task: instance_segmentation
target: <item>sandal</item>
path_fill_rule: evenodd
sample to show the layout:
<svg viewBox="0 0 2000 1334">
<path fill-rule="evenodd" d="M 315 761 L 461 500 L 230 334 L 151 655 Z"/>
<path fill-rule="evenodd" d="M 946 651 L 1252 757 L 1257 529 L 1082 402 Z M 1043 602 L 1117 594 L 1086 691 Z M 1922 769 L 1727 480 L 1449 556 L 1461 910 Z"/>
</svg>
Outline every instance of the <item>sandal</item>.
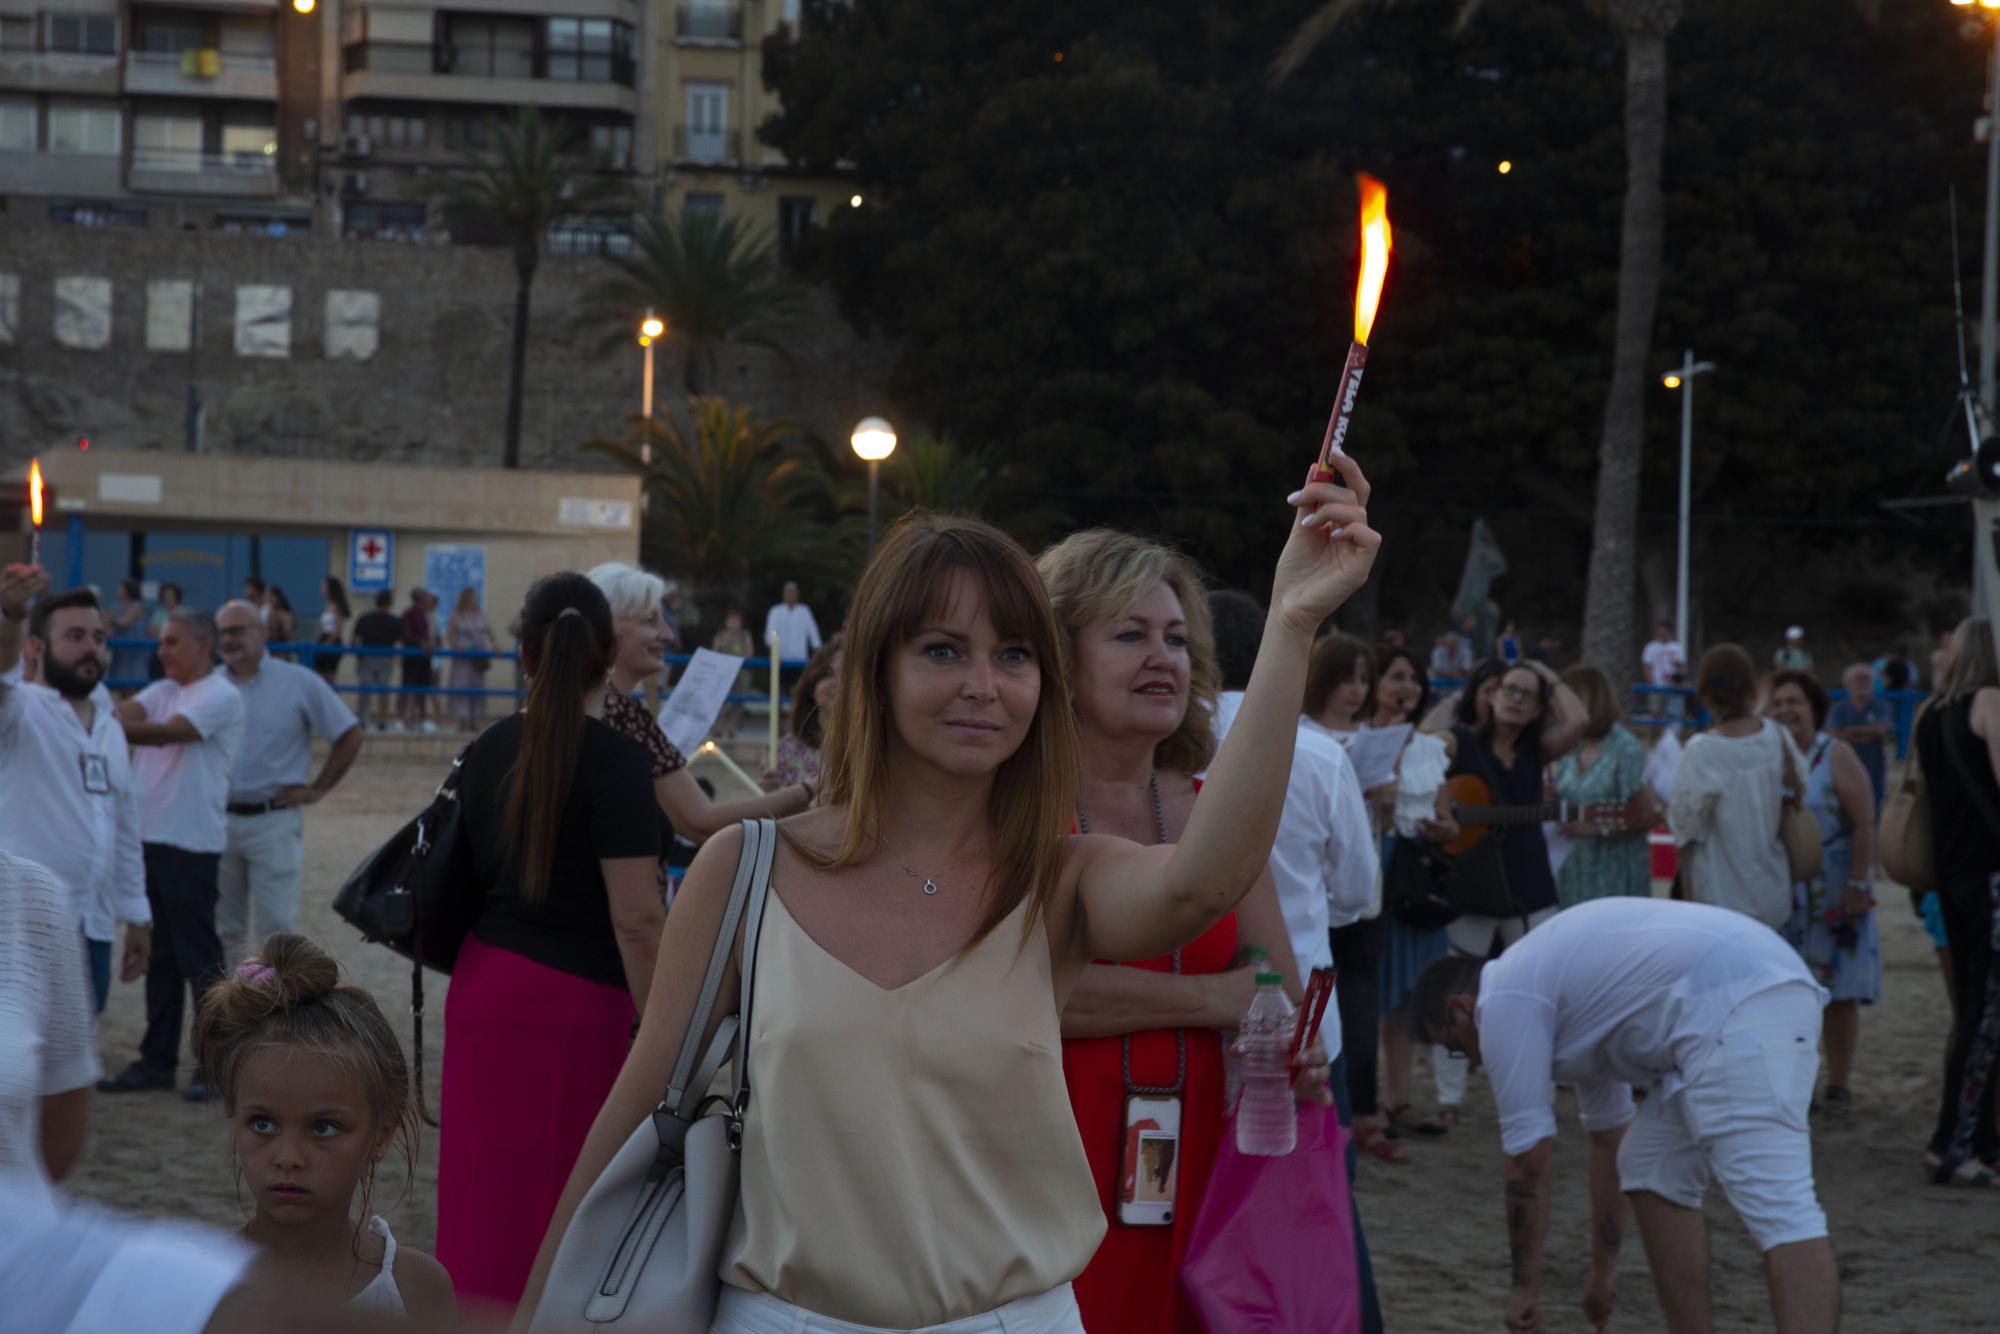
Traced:
<svg viewBox="0 0 2000 1334">
<path fill-rule="evenodd" d="M 2000 1175 L 1994 1168 L 1975 1158 L 1958 1164 L 1956 1168 L 1946 1171 L 1941 1163 L 1932 1176 L 1932 1183 L 1946 1187 L 1984 1189 L 2000 1188 Z"/>
<path fill-rule="evenodd" d="M 1407 1164 L 1410 1160 L 1406 1150 L 1390 1139 L 1383 1129 L 1356 1130 L 1352 1133 L 1356 1152 L 1374 1156 L 1385 1162 L 1395 1164 Z"/>
<path fill-rule="evenodd" d="M 1449 1127 L 1438 1120 L 1424 1117 L 1417 1113 L 1411 1104 L 1406 1102 L 1390 1109 L 1388 1115 L 1390 1123 L 1400 1132 L 1430 1138 L 1441 1137 L 1449 1133 Z"/>
<path fill-rule="evenodd" d="M 1449 1129 L 1457 1127 L 1461 1122 L 1461 1110 L 1459 1104 L 1444 1104 L 1439 1107 L 1433 1118 L 1439 1124 Z"/>
</svg>

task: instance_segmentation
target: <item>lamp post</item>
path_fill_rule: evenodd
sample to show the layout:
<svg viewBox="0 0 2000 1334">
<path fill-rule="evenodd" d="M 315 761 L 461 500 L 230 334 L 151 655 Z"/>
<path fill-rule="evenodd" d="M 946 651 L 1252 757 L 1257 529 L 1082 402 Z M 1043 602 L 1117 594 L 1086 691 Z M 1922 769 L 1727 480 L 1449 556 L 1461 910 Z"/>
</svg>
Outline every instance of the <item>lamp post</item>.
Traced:
<svg viewBox="0 0 2000 1334">
<path fill-rule="evenodd" d="M 851 445 L 856 455 L 868 462 L 868 548 L 871 558 L 876 548 L 878 527 L 878 478 L 880 462 L 892 455 L 897 443 L 895 431 L 885 419 L 871 416 L 863 419 L 854 427 L 851 437 Z"/>
<path fill-rule="evenodd" d="M 1696 376 L 1713 371 L 1714 363 L 1696 361 L 1692 349 L 1686 349 L 1682 366 L 1662 378 L 1667 389 L 1682 391 L 1682 417 L 1679 488 L 1676 607 L 1676 636 L 1684 654 L 1689 651 L 1689 617 L 1691 466 L 1694 389 L 1693 381 Z"/>
<path fill-rule="evenodd" d="M 1988 431 L 1994 419 L 1996 400 L 1996 337 L 2000 324 L 2000 22 L 1993 24 L 1994 31 L 1984 111 L 1979 127 L 1987 149 L 1987 187 L 1981 294 L 1979 392 Z M 1974 608 L 1983 605 L 1987 572 L 1975 557 L 1972 586 Z M 2000 11 L 2000 0 L 1950 0 L 1955 7 Z"/>
<path fill-rule="evenodd" d="M 648 432 L 641 445 L 641 462 L 649 467 L 652 460 L 650 426 L 653 416 L 654 392 L 654 344 L 664 335 L 665 325 L 649 307 L 641 322 L 638 340 L 643 352 L 642 393 L 642 413 L 648 425 Z"/>
</svg>

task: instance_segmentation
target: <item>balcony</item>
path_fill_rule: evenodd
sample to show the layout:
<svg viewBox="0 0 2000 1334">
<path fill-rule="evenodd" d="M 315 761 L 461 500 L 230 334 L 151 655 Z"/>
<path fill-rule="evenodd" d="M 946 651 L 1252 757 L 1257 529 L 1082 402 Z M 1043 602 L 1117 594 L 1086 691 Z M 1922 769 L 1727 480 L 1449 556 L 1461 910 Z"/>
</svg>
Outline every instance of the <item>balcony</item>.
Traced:
<svg viewBox="0 0 2000 1334">
<path fill-rule="evenodd" d="M 743 37 L 743 11 L 739 4 L 683 3 L 676 7 L 676 40 L 685 44 L 741 45 Z"/>
<path fill-rule="evenodd" d="M 78 195 L 102 198 L 119 194 L 120 160 L 116 154 L 67 154 L 13 151 L 0 151 L 0 181 L 4 181 L 6 193 L 29 195 Z"/>
<path fill-rule="evenodd" d="M 187 150 L 133 149 L 127 187 L 136 193 L 223 196 L 241 198 L 274 198 L 278 194 L 275 158 L 262 154 L 215 154 Z"/>
<path fill-rule="evenodd" d="M 676 164 L 697 165 L 735 166 L 741 163 L 741 130 L 715 131 L 692 130 L 685 124 L 674 127 L 673 156 Z"/>
<path fill-rule="evenodd" d="M 73 54 L 69 53 L 8 51 L 0 54 L 0 92 L 54 92 L 75 95 L 116 96 L 120 90 L 120 61 L 118 55 Z"/>
<path fill-rule="evenodd" d="M 276 60 L 272 55 L 210 50 L 163 52 L 134 50 L 127 53 L 124 88 L 129 94 L 267 101 L 277 100 Z"/>
<path fill-rule="evenodd" d="M 636 61 L 622 53 L 581 53 L 548 49 L 461 47 L 445 42 L 430 44 L 368 41 L 346 46 L 344 55 L 343 95 L 348 98 L 379 98 L 406 101 L 451 102 L 487 106 L 525 104 L 580 110 L 610 111 L 636 115 Z"/>
</svg>

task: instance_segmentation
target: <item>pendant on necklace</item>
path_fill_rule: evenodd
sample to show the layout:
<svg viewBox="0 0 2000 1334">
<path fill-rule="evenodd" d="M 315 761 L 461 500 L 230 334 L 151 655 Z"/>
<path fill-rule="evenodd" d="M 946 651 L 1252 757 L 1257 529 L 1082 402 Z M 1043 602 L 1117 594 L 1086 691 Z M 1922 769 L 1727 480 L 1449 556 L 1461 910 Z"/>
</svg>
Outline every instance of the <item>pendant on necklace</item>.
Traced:
<svg viewBox="0 0 2000 1334">
<path fill-rule="evenodd" d="M 926 896 L 934 896 L 940 891 L 934 880 L 926 878 L 923 885 L 923 891 Z"/>
</svg>

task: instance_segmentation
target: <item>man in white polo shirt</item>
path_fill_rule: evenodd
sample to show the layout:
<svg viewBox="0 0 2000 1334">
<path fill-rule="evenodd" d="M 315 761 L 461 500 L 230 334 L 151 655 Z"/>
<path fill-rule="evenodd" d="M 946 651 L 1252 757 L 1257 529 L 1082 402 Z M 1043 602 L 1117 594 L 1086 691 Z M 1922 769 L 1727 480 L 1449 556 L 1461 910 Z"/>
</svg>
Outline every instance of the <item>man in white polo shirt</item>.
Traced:
<svg viewBox="0 0 2000 1334">
<path fill-rule="evenodd" d="M 775 637 L 777 644 L 775 652 L 781 663 L 781 680 L 787 689 L 803 670 L 803 665 L 822 644 L 822 635 L 810 608 L 801 602 L 799 585 L 788 580 L 782 587 L 781 600 L 768 610 L 765 629 L 765 645 L 768 649 Z"/>
<path fill-rule="evenodd" d="M 97 1010 L 103 1009 L 111 978 L 115 926 L 125 923 L 125 945 L 119 973 L 127 983 L 144 974 L 150 951 L 150 915 L 141 860 L 136 792 L 125 740 L 102 682 L 108 663 L 106 626 L 94 594 L 87 588 L 47 597 L 48 577 L 38 567 L 10 566 L 0 573 L 0 678 L 13 673 L 29 654 L 37 659 L 41 671 L 28 673 L 28 684 L 0 688 L 0 849 L 47 867 L 68 892 L 87 947 Z M 39 597 L 31 621 L 25 611 L 30 597 Z"/>
<path fill-rule="evenodd" d="M 303 807 L 319 800 L 341 780 L 360 751 L 364 735 L 357 719 L 317 671 L 271 658 L 266 652 L 266 630 L 254 607 L 241 600 L 227 603 L 216 614 L 219 651 L 225 665 L 224 678 L 240 692 L 245 706 L 244 731 L 227 800 L 227 841 L 220 868 L 216 924 L 225 962 L 235 960 L 274 931 L 292 931 L 298 911 L 303 853 Z M 332 749 L 317 778 L 309 780 L 314 735 L 329 741 Z"/>
<path fill-rule="evenodd" d="M 1600 1329 L 1613 1313 L 1621 1222 L 1620 1193 L 1632 1202 L 1670 1332 L 1711 1330 L 1707 1242 L 1701 1209 L 1708 1178 L 1716 1177 L 1762 1252 L 1779 1334 L 1830 1334 L 1838 1325 L 1840 1286 L 1824 1214 L 1816 1198 L 1808 1121 L 1826 993 L 1780 936 L 1728 909 L 1680 901 L 1609 898 L 1569 908 L 1530 932 L 1492 963 L 1456 954 L 1433 962 L 1420 976 L 1411 998 L 1412 1035 L 1447 1044 L 1489 1070 L 1499 1117 L 1513 1281 L 1505 1318 L 1509 1329 L 1542 1329 L 1540 1282 L 1549 1215 L 1554 1082 L 1573 1084 L 1589 1138 L 1592 1257 L 1584 1293 L 1584 1316 Z M 1635 1114 L 1633 1088 L 1652 1090 Z"/>
<path fill-rule="evenodd" d="M 204 613 L 176 607 L 163 628 L 157 651 L 166 675 L 120 706 L 119 719 L 132 746 L 140 794 L 140 827 L 147 888 L 155 923 L 152 959 L 147 974 L 147 1026 L 136 1062 L 99 1085 L 100 1091 L 114 1093 L 174 1087 L 187 993 L 198 998 L 222 974 L 223 962 L 215 927 L 218 869 L 226 841 L 225 805 L 243 732 L 243 697 L 213 666 L 215 623 Z M 205 1087 L 198 1072 L 184 1095 L 192 1102 L 205 1098 Z"/>
</svg>

